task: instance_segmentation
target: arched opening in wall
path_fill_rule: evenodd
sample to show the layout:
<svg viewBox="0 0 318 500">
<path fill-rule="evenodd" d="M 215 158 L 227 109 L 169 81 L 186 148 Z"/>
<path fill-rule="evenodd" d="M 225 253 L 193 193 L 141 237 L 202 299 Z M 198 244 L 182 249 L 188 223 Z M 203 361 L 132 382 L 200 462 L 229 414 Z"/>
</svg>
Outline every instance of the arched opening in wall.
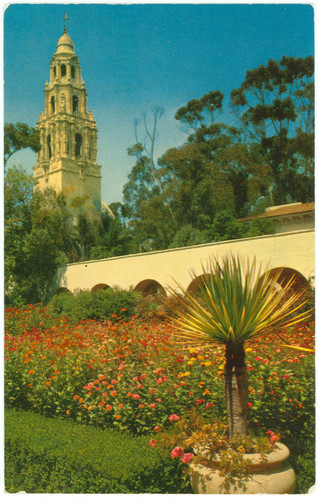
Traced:
<svg viewBox="0 0 318 500">
<path fill-rule="evenodd" d="M 71 68 L 71 78 L 74 79 L 75 77 L 75 66 L 72 65 Z"/>
<path fill-rule="evenodd" d="M 146 279 L 137 284 L 134 290 L 144 295 L 154 295 L 156 294 L 167 295 L 165 290 L 162 285 L 155 280 L 151 279 Z"/>
<path fill-rule="evenodd" d="M 54 66 L 53 71 L 54 73 L 54 77 L 56 77 L 56 66 Z"/>
<path fill-rule="evenodd" d="M 75 156 L 77 157 L 81 156 L 82 150 L 82 137 L 81 135 L 77 133 L 75 136 Z"/>
<path fill-rule="evenodd" d="M 72 101 L 73 109 L 73 113 L 75 113 L 79 110 L 78 109 L 79 100 L 77 95 L 73 95 Z"/>
<path fill-rule="evenodd" d="M 54 296 L 62 294 L 67 293 L 71 295 L 73 295 L 71 291 L 67 288 L 65 287 L 61 287 L 59 288 L 54 292 Z"/>
<path fill-rule="evenodd" d="M 52 155 L 51 140 L 51 136 L 52 135 L 48 134 L 47 139 L 47 144 L 48 158 L 50 159 Z"/>
<path fill-rule="evenodd" d="M 309 284 L 306 278 L 300 273 L 292 268 L 287 268 L 281 267 L 279 268 L 275 268 L 271 269 L 269 273 L 269 277 L 272 278 L 276 276 L 278 272 L 281 272 L 277 280 L 277 283 L 282 286 L 286 285 L 293 277 L 292 290 L 298 292 L 303 291 L 301 290 L 307 289 Z"/>
<path fill-rule="evenodd" d="M 205 278 L 206 278 L 210 275 L 208 274 L 203 274 L 199 276 L 198 276 L 192 280 L 187 289 L 187 292 L 192 292 L 190 293 L 195 294 L 199 292 L 203 282 Z"/>
<path fill-rule="evenodd" d="M 51 114 L 54 114 L 55 112 L 55 99 L 53 95 L 51 98 L 50 104 L 51 102 Z"/>
<path fill-rule="evenodd" d="M 61 77 L 65 77 L 66 75 L 66 66 L 67 65 L 63 64 L 61 66 Z"/>
<path fill-rule="evenodd" d="M 95 292 L 99 290 L 111 289 L 110 288 L 110 286 L 104 283 L 102 283 L 95 285 L 91 290 L 91 292 Z"/>
</svg>

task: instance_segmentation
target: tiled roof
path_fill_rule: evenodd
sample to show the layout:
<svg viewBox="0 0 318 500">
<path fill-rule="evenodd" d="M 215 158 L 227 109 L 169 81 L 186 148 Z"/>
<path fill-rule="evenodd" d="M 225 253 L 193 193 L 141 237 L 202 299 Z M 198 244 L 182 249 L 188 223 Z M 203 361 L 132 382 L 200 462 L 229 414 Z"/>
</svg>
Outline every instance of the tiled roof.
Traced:
<svg viewBox="0 0 318 500">
<path fill-rule="evenodd" d="M 275 207 L 269 207 L 266 212 L 257 215 L 244 218 L 238 220 L 243 221 L 253 219 L 261 219 L 266 218 L 281 217 L 290 216 L 307 213 L 314 212 L 315 208 L 315 202 L 310 202 L 308 203 L 298 203 L 286 205 Z"/>
</svg>

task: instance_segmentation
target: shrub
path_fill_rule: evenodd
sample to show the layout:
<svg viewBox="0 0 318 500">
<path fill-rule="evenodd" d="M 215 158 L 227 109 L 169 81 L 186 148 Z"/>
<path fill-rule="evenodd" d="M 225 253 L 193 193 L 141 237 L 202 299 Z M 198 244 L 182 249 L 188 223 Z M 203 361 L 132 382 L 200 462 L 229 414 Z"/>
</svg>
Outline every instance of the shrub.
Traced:
<svg viewBox="0 0 318 500">
<path fill-rule="evenodd" d="M 74 307 L 76 301 L 76 297 L 70 292 L 69 291 L 65 291 L 60 293 L 53 296 L 50 302 L 52 306 L 55 313 L 55 314 L 63 316 L 71 316 L 72 311 Z"/>
<path fill-rule="evenodd" d="M 6 410 L 5 444 L 6 450 L 5 461 L 6 491 L 11 493 L 22 491 L 29 493 L 182 493 L 191 492 L 187 478 L 183 473 L 183 466 L 175 467 L 168 458 L 164 458 L 159 452 L 148 445 L 149 437 L 134 437 L 114 431 L 105 431 L 56 419 L 52 419 L 28 412 L 19 412 L 12 410 Z"/>
<path fill-rule="evenodd" d="M 71 295 L 68 293 L 62 293 L 52 298 L 51 303 L 56 313 L 63 316 L 67 316 L 76 321 L 88 319 L 106 320 L 111 318 L 126 319 L 134 315 L 136 302 L 139 298 L 139 294 L 135 292 L 119 290 L 113 290 L 109 288 L 95 292 L 81 291 L 76 295 Z"/>
</svg>

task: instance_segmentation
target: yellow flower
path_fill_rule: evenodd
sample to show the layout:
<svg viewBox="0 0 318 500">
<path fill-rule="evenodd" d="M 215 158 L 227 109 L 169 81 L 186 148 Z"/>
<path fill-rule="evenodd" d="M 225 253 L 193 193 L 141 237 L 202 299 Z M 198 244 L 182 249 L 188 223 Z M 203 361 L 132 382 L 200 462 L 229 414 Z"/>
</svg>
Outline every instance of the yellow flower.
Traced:
<svg viewBox="0 0 318 500">
<path fill-rule="evenodd" d="M 245 453 L 245 449 L 241 444 L 237 449 L 237 451 L 242 452 L 240 453 Z"/>
<path fill-rule="evenodd" d="M 203 362 L 202 361 L 201 366 L 205 366 L 208 367 L 212 365 L 212 362 L 210 361 L 206 361 L 208 362 Z"/>
<path fill-rule="evenodd" d="M 180 372 L 179 373 L 177 377 L 180 378 L 184 377 L 185 376 L 184 373 Z"/>
<path fill-rule="evenodd" d="M 203 393 L 203 395 L 211 395 L 212 394 L 209 390 L 205 389 Z"/>
<path fill-rule="evenodd" d="M 184 375 L 186 377 L 190 376 L 191 374 L 191 372 L 185 372 Z"/>
<path fill-rule="evenodd" d="M 192 354 L 196 353 L 196 349 L 195 348 L 191 348 L 190 347 L 189 352 Z"/>
<path fill-rule="evenodd" d="M 247 353 L 252 352 L 253 349 L 251 348 L 246 348 L 245 351 Z"/>
<path fill-rule="evenodd" d="M 188 367 L 189 366 L 192 366 L 193 365 L 193 361 L 191 360 L 187 362 Z"/>
<path fill-rule="evenodd" d="M 200 381 L 198 385 L 201 389 L 205 384 L 205 382 L 201 381 L 201 383 Z"/>
<path fill-rule="evenodd" d="M 200 355 L 198 355 L 197 359 L 201 361 L 204 360 L 204 356 Z"/>
</svg>

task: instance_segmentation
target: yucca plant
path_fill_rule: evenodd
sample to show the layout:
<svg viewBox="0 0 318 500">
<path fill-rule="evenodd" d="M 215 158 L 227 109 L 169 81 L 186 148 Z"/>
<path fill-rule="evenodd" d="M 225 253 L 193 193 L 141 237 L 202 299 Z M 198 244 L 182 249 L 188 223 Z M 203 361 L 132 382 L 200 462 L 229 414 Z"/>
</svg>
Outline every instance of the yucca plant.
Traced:
<svg viewBox="0 0 318 500">
<path fill-rule="evenodd" d="M 225 391 L 230 439 L 237 435 L 247 435 L 248 386 L 244 344 L 247 341 L 270 332 L 274 327 L 276 332 L 308 318 L 312 312 L 297 312 L 307 302 L 300 300 L 304 291 L 296 292 L 292 290 L 293 279 L 281 286 L 278 284 L 280 272 L 274 275 L 270 275 L 268 266 L 264 268 L 257 266 L 255 258 L 252 262 L 232 255 L 220 262 L 215 259 L 210 261 L 207 267 L 202 267 L 203 275 L 198 278 L 200 288 L 197 296 L 180 288 L 183 294 L 171 290 L 176 302 L 175 311 L 178 337 L 189 345 L 194 343 L 204 345 L 218 343 L 225 345 Z"/>
</svg>

